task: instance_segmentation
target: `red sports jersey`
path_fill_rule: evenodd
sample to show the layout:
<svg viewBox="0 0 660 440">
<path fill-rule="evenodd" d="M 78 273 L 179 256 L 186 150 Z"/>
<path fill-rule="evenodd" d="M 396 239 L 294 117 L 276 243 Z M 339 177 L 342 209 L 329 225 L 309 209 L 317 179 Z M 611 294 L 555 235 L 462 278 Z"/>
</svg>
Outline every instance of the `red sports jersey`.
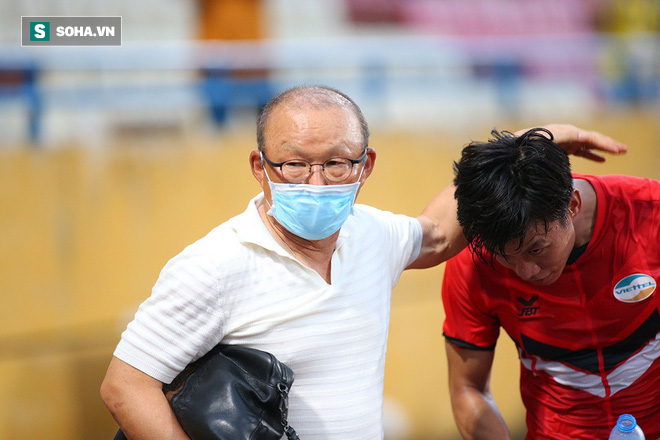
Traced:
<svg viewBox="0 0 660 440">
<path fill-rule="evenodd" d="M 527 411 L 527 439 L 569 440 L 606 440 L 620 413 L 632 413 L 649 439 L 660 439 L 660 297 L 656 289 L 660 273 L 660 182 L 625 176 L 576 176 L 590 181 L 597 194 L 597 215 L 593 235 L 584 253 L 572 264 L 566 266 L 558 281 L 548 286 L 537 286 L 524 282 L 512 271 L 496 263 L 492 267 L 473 258 L 467 249 L 446 263 L 443 285 L 443 300 L 446 316 L 443 333 L 454 344 L 467 348 L 493 350 L 501 326 L 517 344 L 521 363 L 521 395 Z"/>
</svg>

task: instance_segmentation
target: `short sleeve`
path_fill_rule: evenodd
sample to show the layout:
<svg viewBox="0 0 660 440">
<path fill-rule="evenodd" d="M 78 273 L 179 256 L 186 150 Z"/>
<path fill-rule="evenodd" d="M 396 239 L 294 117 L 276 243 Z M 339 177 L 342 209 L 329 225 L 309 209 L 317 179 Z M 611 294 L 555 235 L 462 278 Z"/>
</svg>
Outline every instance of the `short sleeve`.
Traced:
<svg viewBox="0 0 660 440">
<path fill-rule="evenodd" d="M 378 259 L 384 261 L 388 265 L 392 286 L 396 285 L 402 273 L 411 263 L 417 259 L 421 251 L 422 241 L 422 226 L 416 218 L 387 211 L 382 211 L 366 205 L 355 205 L 354 218 L 349 218 L 351 222 L 346 224 L 342 231 L 346 229 L 348 233 L 358 235 L 361 248 L 367 253 L 366 248 L 378 250 Z"/>
<path fill-rule="evenodd" d="M 216 273 L 211 260 L 206 256 L 198 242 L 190 246 L 168 262 L 162 270 L 149 298 L 141 304 L 133 320 L 124 332 L 114 354 L 118 358 L 160 381 L 168 384 L 188 364 L 210 349 L 221 335 L 223 319 Z"/>
<path fill-rule="evenodd" d="M 499 334 L 500 324 L 496 316 L 491 314 L 486 309 L 484 298 L 486 294 L 482 287 L 477 265 L 473 259 L 470 251 L 466 248 L 456 256 L 447 261 L 443 278 L 442 291 L 443 304 L 446 317 L 443 327 L 443 335 L 456 345 L 471 349 L 490 350 L 494 349 Z"/>
</svg>

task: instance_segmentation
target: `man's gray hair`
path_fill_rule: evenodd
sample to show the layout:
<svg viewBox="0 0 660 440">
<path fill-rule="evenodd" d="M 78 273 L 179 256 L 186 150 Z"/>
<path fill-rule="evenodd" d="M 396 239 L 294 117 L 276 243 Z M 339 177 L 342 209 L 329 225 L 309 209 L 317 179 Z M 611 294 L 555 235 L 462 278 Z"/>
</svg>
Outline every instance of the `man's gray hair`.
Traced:
<svg viewBox="0 0 660 440">
<path fill-rule="evenodd" d="M 257 143 L 259 151 L 264 151 L 265 139 L 265 127 L 269 117 L 273 110 L 281 104 L 290 104 L 305 106 L 320 109 L 336 106 L 352 109 L 357 117 L 360 124 L 363 141 L 363 147 L 367 149 L 370 132 L 366 120 L 360 108 L 350 97 L 336 89 L 326 86 L 300 86 L 288 89 L 272 97 L 263 108 L 259 116 L 257 124 Z"/>
</svg>

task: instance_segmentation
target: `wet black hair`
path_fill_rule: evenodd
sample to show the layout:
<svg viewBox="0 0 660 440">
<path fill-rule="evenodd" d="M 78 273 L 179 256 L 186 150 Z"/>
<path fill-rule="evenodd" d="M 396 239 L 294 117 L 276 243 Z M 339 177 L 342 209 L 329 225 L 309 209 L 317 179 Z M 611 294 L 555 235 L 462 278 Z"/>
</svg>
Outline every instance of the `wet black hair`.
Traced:
<svg viewBox="0 0 660 440">
<path fill-rule="evenodd" d="M 471 142 L 462 151 L 461 159 L 454 163 L 454 183 L 456 187 L 455 196 L 458 206 L 458 220 L 468 241 L 470 249 L 479 260 L 491 264 L 496 254 L 506 257 L 505 246 L 515 239 L 520 249 L 529 230 L 539 222 L 544 223 L 547 231 L 549 223 L 558 220 L 566 224 L 569 206 L 573 191 L 573 184 L 570 163 L 567 153 L 553 141 L 554 137 L 548 129 L 534 127 L 518 137 L 507 131 L 500 132 L 493 130 L 490 134 L 494 137 L 487 142 Z"/>
</svg>

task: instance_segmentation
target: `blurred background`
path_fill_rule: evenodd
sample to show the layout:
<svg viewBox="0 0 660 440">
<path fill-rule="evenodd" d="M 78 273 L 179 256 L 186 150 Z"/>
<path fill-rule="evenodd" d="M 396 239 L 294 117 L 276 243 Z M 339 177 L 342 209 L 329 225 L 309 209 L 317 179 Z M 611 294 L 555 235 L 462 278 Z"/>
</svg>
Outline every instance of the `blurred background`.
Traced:
<svg viewBox="0 0 660 440">
<path fill-rule="evenodd" d="M 417 215 L 434 195 L 452 180 L 451 164 L 467 141 L 488 139 L 491 128 L 514 130 L 551 122 L 571 123 L 608 134 L 629 145 L 630 152 L 600 165 L 573 158 L 574 171 L 599 174 L 623 173 L 660 179 L 660 37 L 660 0 L 196 0 L 3 0 L 0 11 L 0 439 L 110 439 L 117 427 L 99 398 L 98 389 L 120 334 L 147 295 L 166 261 L 219 223 L 239 213 L 260 189 L 248 169 L 248 154 L 254 147 L 257 110 L 277 91 L 299 84 L 325 84 L 344 90 L 362 107 L 372 129 L 371 145 L 378 153 L 377 168 L 360 195 L 360 202 L 396 212 Z M 387 439 L 458 439 L 448 398 L 440 294 L 443 266 L 431 270 L 406 272 L 394 291 L 385 385 Z M 20 16 L 122 16 L 122 47 L 20 47 Z M 511 340 L 504 333 L 499 340 L 492 380 L 494 395 L 513 433 L 524 437 L 524 414 L 518 391 L 519 365 Z"/>
</svg>

